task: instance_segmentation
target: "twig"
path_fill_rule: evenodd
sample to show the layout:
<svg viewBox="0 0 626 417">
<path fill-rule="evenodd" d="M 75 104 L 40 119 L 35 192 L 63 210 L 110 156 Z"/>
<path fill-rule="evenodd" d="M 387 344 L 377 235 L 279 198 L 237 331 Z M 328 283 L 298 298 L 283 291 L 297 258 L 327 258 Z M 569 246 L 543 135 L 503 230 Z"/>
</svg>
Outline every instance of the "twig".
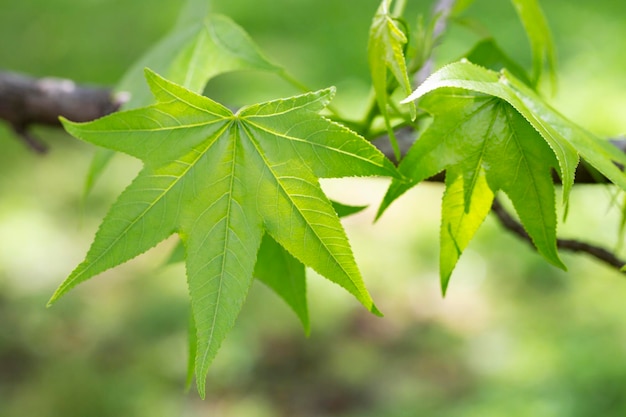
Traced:
<svg viewBox="0 0 626 417">
<path fill-rule="evenodd" d="M 557 247 L 563 250 L 586 253 L 595 258 L 607 264 L 616 269 L 620 270 L 626 263 L 626 261 L 620 259 L 613 253 L 601 247 L 584 242 L 572 239 L 559 239 L 557 241 Z M 497 198 L 493 200 L 492 211 L 497 217 L 504 228 L 512 232 L 533 246 L 532 241 L 530 237 L 520 222 L 514 219 L 511 215 L 502 205 Z"/>
<path fill-rule="evenodd" d="M 17 135 L 35 152 L 42 153 L 46 152 L 47 147 L 29 132 L 29 127 L 34 124 L 54 126 L 60 126 L 59 116 L 63 116 L 70 120 L 79 122 L 93 120 L 118 110 L 125 100 L 124 96 L 116 96 L 107 88 L 96 88 L 76 85 L 73 81 L 55 78 L 47 78 L 37 79 L 9 72 L 0 72 L 0 119 L 6 120 Z"/>
</svg>

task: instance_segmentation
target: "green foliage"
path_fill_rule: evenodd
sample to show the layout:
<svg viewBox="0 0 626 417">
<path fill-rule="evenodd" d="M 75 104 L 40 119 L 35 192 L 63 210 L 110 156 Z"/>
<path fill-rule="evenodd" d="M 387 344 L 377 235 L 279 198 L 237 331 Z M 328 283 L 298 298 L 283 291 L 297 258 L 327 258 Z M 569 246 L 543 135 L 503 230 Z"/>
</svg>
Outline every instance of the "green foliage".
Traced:
<svg viewBox="0 0 626 417">
<path fill-rule="evenodd" d="M 333 89 L 245 107 L 233 114 L 228 108 L 147 71 L 148 83 L 158 103 L 152 106 L 117 113 L 90 123 L 80 124 L 64 121 L 67 131 L 83 140 L 134 156 L 144 161 L 144 169 L 122 194 L 106 216 L 86 257 L 52 296 L 51 303 L 80 282 L 135 257 L 176 232 L 185 245 L 187 275 L 197 339 L 195 369 L 199 391 L 203 396 L 205 378 L 209 365 L 226 334 L 232 327 L 248 291 L 256 264 L 257 276 L 289 301 L 306 325 L 303 272 L 291 255 L 349 291 L 370 311 L 379 314 L 364 285 L 345 234 L 333 207 L 319 187 L 317 177 L 339 177 L 357 175 L 396 175 L 393 165 L 376 149 L 351 131 L 318 115 L 332 98 Z M 282 269 L 298 273 L 286 281 L 270 277 Z M 276 256 L 283 257 L 283 266 L 268 265 Z M 259 251 L 264 233 L 268 235 L 264 249 Z"/>
<path fill-rule="evenodd" d="M 422 108 L 434 117 L 433 122 L 412 147 L 399 167 L 400 172 L 411 179 L 411 183 L 394 180 L 379 211 L 379 217 L 390 203 L 412 186 L 442 171 L 447 169 L 447 186 L 451 188 L 444 199 L 442 225 L 441 282 L 445 292 L 452 269 L 460 254 L 486 216 L 495 192 L 502 190 L 509 196 L 522 222 L 540 253 L 552 264 L 564 268 L 556 249 L 556 217 L 551 169 L 559 170 L 563 186 L 563 199 L 567 201 L 580 155 L 601 173 L 626 191 L 626 177 L 614 162 L 625 164 L 626 157 L 613 146 L 589 134 L 551 108 L 536 94 L 506 70 L 499 74 L 466 61 L 461 61 L 442 68 L 421 85 L 407 100 L 415 100 L 426 95 L 420 103 Z M 462 177 L 464 214 L 459 212 L 460 201 L 457 177 Z M 481 181 L 485 181 L 492 191 L 487 193 Z"/>
<path fill-rule="evenodd" d="M 377 103 L 384 118 L 397 161 L 400 159 L 400 153 L 390 120 L 388 108 L 389 96 L 395 89 L 395 84 L 389 83 L 387 74 L 389 70 L 393 76 L 393 80 L 400 85 L 406 94 L 410 94 L 411 88 L 404 52 L 408 40 L 406 35 L 398 24 L 402 23 L 398 18 L 393 16 L 390 10 L 391 0 L 383 0 L 374 17 L 370 31 L 368 49 L 368 59 Z M 412 102 L 410 106 L 412 118 L 415 118 L 415 108 Z"/>
<path fill-rule="evenodd" d="M 182 241 L 168 261 L 184 261 L 191 304 L 189 323 L 189 383 L 195 373 L 199 395 L 204 396 L 208 368 L 240 312 L 254 278 L 266 284 L 291 307 L 308 335 L 310 327 L 305 268 L 309 267 L 345 289 L 373 313 L 380 314 L 365 286 L 339 218 L 363 209 L 328 200 L 317 179 L 359 176 L 385 176 L 394 178 L 379 210 L 379 217 L 396 198 L 420 182 L 446 171 L 440 230 L 440 280 L 444 294 L 456 264 L 485 219 L 499 190 L 508 196 L 538 252 L 552 265 L 565 269 L 557 250 L 557 219 L 553 173 L 557 173 L 563 188 L 563 203 L 567 205 L 580 159 L 626 191 L 626 177 L 619 166 L 626 166 L 626 156 L 610 144 L 593 136 L 554 110 L 537 91 L 542 79 L 555 77 L 554 49 L 546 20 L 536 0 L 511 0 L 530 41 L 533 68 L 528 71 L 501 49 L 492 37 L 482 39 L 459 61 L 442 67 L 411 93 L 411 82 L 432 58 L 434 44 L 444 38 L 435 29 L 449 17 L 463 14 L 475 1 L 459 1 L 453 9 L 437 13 L 427 22 L 422 15 L 411 28 L 403 0 L 391 11 L 392 0 L 381 0 L 370 27 L 367 56 L 375 99 L 358 122 L 342 118 L 342 112 L 328 107 L 335 88 L 247 106 L 235 111 L 201 94 L 213 76 L 251 69 L 276 74 L 300 90 L 307 90 L 280 66 L 268 60 L 241 27 L 225 16 L 207 14 L 207 2 L 190 0 L 172 31 L 129 70 L 116 89 L 132 94 L 124 111 L 84 124 L 62 121 L 67 131 L 81 140 L 106 148 L 95 159 L 87 184 L 88 191 L 116 151 L 141 159 L 144 168 L 120 196 L 105 217 L 85 258 L 51 297 L 50 304 L 79 283 L 134 258 L 176 233 Z M 385 132 L 389 136 L 399 169 L 370 143 Z M 410 128 L 415 143 L 402 159 L 395 131 L 400 128 Z"/>
</svg>

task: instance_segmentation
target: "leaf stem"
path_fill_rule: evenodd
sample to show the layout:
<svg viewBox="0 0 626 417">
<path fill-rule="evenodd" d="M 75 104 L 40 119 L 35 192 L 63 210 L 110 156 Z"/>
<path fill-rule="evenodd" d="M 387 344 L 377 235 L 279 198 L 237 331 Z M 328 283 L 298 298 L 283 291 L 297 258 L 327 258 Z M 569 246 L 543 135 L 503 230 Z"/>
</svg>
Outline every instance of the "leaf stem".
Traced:
<svg viewBox="0 0 626 417">
<path fill-rule="evenodd" d="M 297 89 L 305 93 L 308 92 L 313 91 L 294 77 L 285 70 L 283 69 L 280 73 L 280 77 L 281 77 L 290 84 Z"/>
<path fill-rule="evenodd" d="M 395 135 L 394 131 L 391 126 L 390 121 L 386 117 L 385 122 L 386 126 L 389 133 L 389 138 L 393 151 L 395 159 L 395 160 L 399 163 L 401 159 L 401 153 L 396 136 Z"/>
<path fill-rule="evenodd" d="M 363 119 L 360 124 L 362 127 L 362 134 L 367 138 L 371 130 L 372 125 L 373 121 L 380 113 L 377 100 L 375 94 L 370 94 L 370 101 Z"/>
<path fill-rule="evenodd" d="M 406 0 L 398 0 L 395 5 L 393 9 L 392 15 L 396 17 L 397 17 L 401 16 L 404 12 L 406 5 Z"/>
</svg>

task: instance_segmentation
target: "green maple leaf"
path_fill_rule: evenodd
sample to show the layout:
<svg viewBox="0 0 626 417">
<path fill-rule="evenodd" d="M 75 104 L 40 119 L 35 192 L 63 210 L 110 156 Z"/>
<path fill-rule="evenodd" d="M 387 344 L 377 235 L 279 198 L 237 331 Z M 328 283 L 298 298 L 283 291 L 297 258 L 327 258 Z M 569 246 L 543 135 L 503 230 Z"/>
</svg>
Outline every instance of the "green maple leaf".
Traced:
<svg viewBox="0 0 626 417">
<path fill-rule="evenodd" d="M 412 186 L 446 169 L 446 190 L 443 203 L 441 235 L 441 283 L 445 292 L 452 271 L 460 255 L 488 213 L 495 192 L 502 190 L 509 196 L 526 230 L 540 253 L 552 264 L 564 268 L 556 249 L 556 220 L 552 168 L 558 172 L 563 184 L 563 198 L 566 203 L 580 156 L 619 187 L 626 190 L 626 177 L 616 164 L 626 165 L 626 156 L 608 142 L 600 140 L 560 115 L 523 83 L 506 71 L 497 73 L 463 60 L 444 67 L 435 73 L 406 100 L 420 99 L 420 107 L 433 116 L 433 122 L 412 147 L 398 168 L 400 172 L 412 180 L 408 183 L 394 180 L 384 199 L 379 212 L 379 216 L 390 203 Z"/>
<path fill-rule="evenodd" d="M 143 161 L 144 168 L 113 205 L 99 229 L 85 259 L 60 286 L 51 299 L 50 304 L 80 282 L 139 255 L 174 233 L 179 235 L 185 247 L 186 270 L 196 331 L 195 370 L 199 392 L 204 396 L 204 384 L 209 365 L 226 334 L 232 327 L 250 286 L 263 235 L 267 234 L 298 260 L 349 291 L 370 311 L 379 314 L 363 283 L 346 236 L 332 205 L 319 187 L 318 178 L 373 175 L 397 176 L 395 168 L 377 149 L 355 133 L 318 115 L 335 92 L 331 89 L 245 107 L 234 114 L 227 108 L 148 71 L 145 76 L 158 102 L 151 106 L 114 114 L 92 122 L 80 124 L 62 120 L 66 129 L 80 139 L 137 157 Z"/>
</svg>

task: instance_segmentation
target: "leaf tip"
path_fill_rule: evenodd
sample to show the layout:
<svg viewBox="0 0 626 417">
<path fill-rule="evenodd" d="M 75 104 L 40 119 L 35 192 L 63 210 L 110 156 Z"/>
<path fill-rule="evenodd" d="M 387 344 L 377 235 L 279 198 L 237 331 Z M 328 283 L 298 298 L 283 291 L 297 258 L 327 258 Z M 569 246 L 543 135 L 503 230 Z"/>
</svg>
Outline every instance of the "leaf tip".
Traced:
<svg viewBox="0 0 626 417">
<path fill-rule="evenodd" d="M 442 297 L 445 298 L 446 296 L 449 285 L 449 282 L 451 274 L 449 273 L 445 273 L 440 276 L 440 280 Z"/>
<path fill-rule="evenodd" d="M 336 90 L 337 90 L 335 86 L 331 86 L 326 88 L 319 91 L 320 96 L 323 96 L 325 99 L 325 106 L 333 100 L 336 94 Z"/>
<path fill-rule="evenodd" d="M 75 122 L 71 121 L 63 116 L 59 116 L 58 118 L 61 124 L 65 130 L 67 132 L 74 136 L 76 136 L 76 129 L 77 127 L 80 123 Z"/>
<path fill-rule="evenodd" d="M 401 99 L 400 104 L 408 104 L 413 102 L 419 97 L 418 90 L 415 90 L 414 92 L 402 100 Z"/>
<path fill-rule="evenodd" d="M 376 223 L 384 213 L 388 205 L 383 201 L 378 209 L 373 222 Z"/>
<path fill-rule="evenodd" d="M 558 264 L 555 264 L 557 267 L 566 272 L 568 271 L 568 269 L 566 265 L 564 264 L 560 258 L 558 258 Z"/>
<path fill-rule="evenodd" d="M 167 80 L 156 72 L 146 66 L 144 69 L 144 75 L 151 92 L 158 101 L 158 92 L 163 88 L 162 85 L 165 84 L 165 85 L 172 84 L 172 82 Z"/>
<path fill-rule="evenodd" d="M 67 291 L 61 288 L 63 287 L 59 287 L 53 294 L 50 298 L 46 304 L 46 308 L 49 308 L 58 301 L 58 299 Z"/>
<path fill-rule="evenodd" d="M 383 317 L 384 316 L 382 312 L 378 309 L 374 303 L 372 303 L 370 308 L 370 312 L 379 317 Z"/>
<path fill-rule="evenodd" d="M 196 378 L 196 382 L 197 390 L 199 395 L 202 400 L 205 400 L 206 394 L 206 383 L 205 378 L 198 377 Z"/>
<path fill-rule="evenodd" d="M 149 81 L 156 78 L 161 78 L 156 72 L 151 69 L 147 67 L 144 67 L 144 74 L 145 78 Z"/>
</svg>

